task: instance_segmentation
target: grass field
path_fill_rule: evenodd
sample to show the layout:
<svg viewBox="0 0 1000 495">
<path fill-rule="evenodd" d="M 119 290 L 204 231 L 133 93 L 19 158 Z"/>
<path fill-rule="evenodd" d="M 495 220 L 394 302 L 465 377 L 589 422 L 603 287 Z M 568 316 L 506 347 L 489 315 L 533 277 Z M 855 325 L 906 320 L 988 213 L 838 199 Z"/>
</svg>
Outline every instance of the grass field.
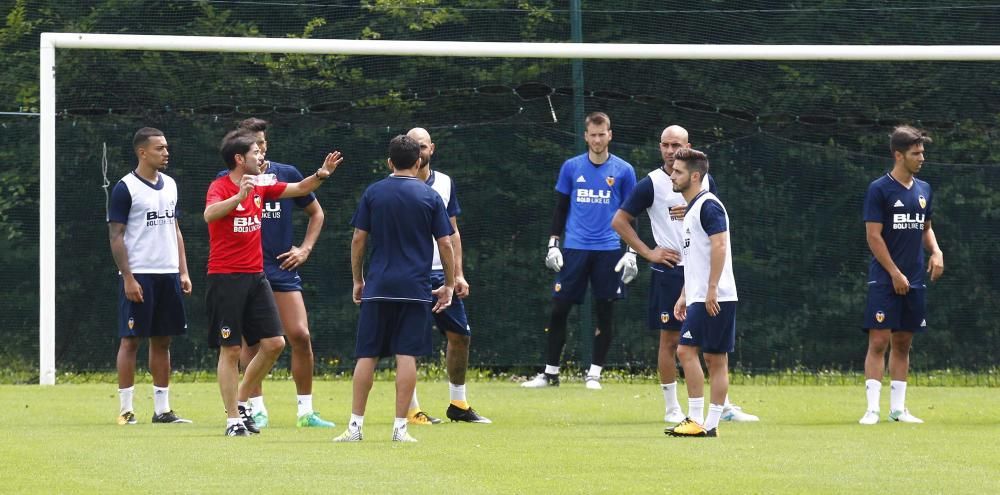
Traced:
<svg viewBox="0 0 1000 495">
<path fill-rule="evenodd" d="M 926 425 L 882 424 L 866 428 L 856 423 L 865 406 L 861 386 L 738 386 L 732 394 L 748 411 L 762 416 L 758 424 L 722 424 L 719 439 L 677 439 L 663 436 L 663 398 L 657 384 L 607 383 L 603 391 L 588 391 L 579 383 L 564 383 L 560 389 L 525 390 L 510 382 L 476 382 L 469 385 L 470 400 L 479 411 L 495 421 L 492 425 L 448 424 L 411 428 L 418 444 L 402 445 L 390 443 L 392 382 L 376 382 L 366 419 L 364 443 L 335 445 L 330 441 L 349 415 L 350 383 L 344 379 L 315 383 L 316 408 L 339 425 L 334 431 L 295 429 L 294 386 L 286 381 L 265 382 L 272 425 L 253 438 L 223 438 L 224 417 L 215 383 L 182 383 L 172 387 L 172 406 L 196 423 L 189 425 L 151 425 L 151 385 L 137 384 L 136 405 L 140 425 L 121 427 L 114 423 L 118 405 L 114 384 L 76 384 L 51 387 L 0 385 L 0 493 L 402 493 L 433 494 L 468 493 L 716 493 L 1000 493 L 1000 388 L 910 387 L 907 405 Z M 442 416 L 447 403 L 447 384 L 439 381 L 419 384 L 421 403 L 429 413 Z M 888 411 L 888 391 L 884 391 L 882 409 Z"/>
</svg>

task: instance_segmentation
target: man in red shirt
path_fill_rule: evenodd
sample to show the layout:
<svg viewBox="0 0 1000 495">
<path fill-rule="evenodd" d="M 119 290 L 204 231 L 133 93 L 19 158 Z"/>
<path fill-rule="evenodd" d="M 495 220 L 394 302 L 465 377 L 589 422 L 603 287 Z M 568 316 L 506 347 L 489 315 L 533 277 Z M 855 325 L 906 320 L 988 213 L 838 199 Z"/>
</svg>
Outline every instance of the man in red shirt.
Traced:
<svg viewBox="0 0 1000 495">
<path fill-rule="evenodd" d="M 220 147 L 221 154 L 230 172 L 211 183 L 207 194 L 204 218 L 209 228 L 210 239 L 206 299 L 209 322 L 208 344 L 220 348 L 217 372 L 221 394 L 227 414 L 226 436 L 246 436 L 259 431 L 254 424 L 247 403 L 250 387 L 259 385 L 285 346 L 282 327 L 270 285 L 264 275 L 261 236 L 261 214 L 264 201 L 306 195 L 317 189 L 344 160 L 339 150 L 328 154 L 322 166 L 312 175 L 296 183 L 275 182 L 273 175 L 260 175 L 259 168 L 263 155 L 253 134 L 237 130 L 226 134 Z M 246 367 L 242 383 L 239 379 L 239 360 L 241 345 L 244 339 L 249 346 L 260 344 L 259 352 Z"/>
</svg>

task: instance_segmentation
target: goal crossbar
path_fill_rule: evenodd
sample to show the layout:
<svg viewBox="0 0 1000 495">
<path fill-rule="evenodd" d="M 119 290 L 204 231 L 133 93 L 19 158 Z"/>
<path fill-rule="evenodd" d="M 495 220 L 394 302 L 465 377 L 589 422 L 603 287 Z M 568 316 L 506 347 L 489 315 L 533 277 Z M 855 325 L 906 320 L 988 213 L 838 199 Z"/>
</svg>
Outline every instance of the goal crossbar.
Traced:
<svg viewBox="0 0 1000 495">
<path fill-rule="evenodd" d="M 42 33 L 40 37 L 40 108 L 39 287 L 39 384 L 55 385 L 55 256 L 56 204 L 55 189 L 56 49 L 218 52 L 453 57 L 548 58 L 589 59 L 823 61 L 1000 61 L 1000 45 L 757 45 L 536 43 L 364 40 L 283 38 L 253 38 L 72 33 Z"/>
</svg>

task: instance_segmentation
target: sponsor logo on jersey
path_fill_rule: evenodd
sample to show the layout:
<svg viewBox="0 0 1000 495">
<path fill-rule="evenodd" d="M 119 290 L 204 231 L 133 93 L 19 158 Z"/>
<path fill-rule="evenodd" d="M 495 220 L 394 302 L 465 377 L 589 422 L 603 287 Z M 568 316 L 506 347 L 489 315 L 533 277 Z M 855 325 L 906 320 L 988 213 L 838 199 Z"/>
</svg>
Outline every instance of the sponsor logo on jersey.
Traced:
<svg viewBox="0 0 1000 495">
<path fill-rule="evenodd" d="M 897 200 L 893 206 L 897 208 L 905 207 L 901 200 L 897 199 Z"/>
<path fill-rule="evenodd" d="M 166 209 L 162 211 L 147 211 L 145 217 L 147 226 L 152 226 L 170 224 L 174 224 L 175 210 L 171 208 L 172 209 Z"/>
<path fill-rule="evenodd" d="M 893 215 L 893 230 L 899 230 L 916 229 L 923 230 L 924 228 L 925 214 L 921 213 L 897 213 Z"/>
<path fill-rule="evenodd" d="M 251 217 L 233 217 L 233 233 L 248 233 L 256 231 L 261 228 L 261 221 L 259 217 L 255 216 Z"/>
<path fill-rule="evenodd" d="M 880 310 L 875 313 L 875 318 L 876 322 L 880 324 L 884 322 L 885 318 L 885 313 Z"/>
<path fill-rule="evenodd" d="M 240 205 L 239 203 L 235 209 L 237 211 L 245 211 L 245 209 L 242 205 L 241 202 Z"/>
<path fill-rule="evenodd" d="M 576 180 L 577 183 L 586 183 L 586 180 L 584 176 L 582 175 L 580 175 Z"/>
<path fill-rule="evenodd" d="M 581 188 L 577 190 L 576 203 L 610 204 L 611 198 L 611 190 L 598 190 Z"/>
<path fill-rule="evenodd" d="M 611 187 L 615 184 L 615 178 L 612 176 L 607 176 L 605 180 L 608 186 Z"/>
<path fill-rule="evenodd" d="M 661 312 L 660 319 L 662 324 L 663 323 L 667 323 L 669 320 L 669 313 L 665 312 Z"/>
<path fill-rule="evenodd" d="M 922 195 L 921 194 L 918 198 L 918 202 L 922 210 L 926 208 L 926 198 Z"/>
<path fill-rule="evenodd" d="M 263 207 L 262 218 L 269 219 L 274 219 L 281 218 L 281 214 L 282 210 L 280 201 L 276 201 L 272 202 L 265 202 Z"/>
<path fill-rule="evenodd" d="M 223 339 L 227 339 L 231 336 L 231 331 L 230 327 L 226 326 L 222 326 L 220 330 L 220 334 Z"/>
</svg>

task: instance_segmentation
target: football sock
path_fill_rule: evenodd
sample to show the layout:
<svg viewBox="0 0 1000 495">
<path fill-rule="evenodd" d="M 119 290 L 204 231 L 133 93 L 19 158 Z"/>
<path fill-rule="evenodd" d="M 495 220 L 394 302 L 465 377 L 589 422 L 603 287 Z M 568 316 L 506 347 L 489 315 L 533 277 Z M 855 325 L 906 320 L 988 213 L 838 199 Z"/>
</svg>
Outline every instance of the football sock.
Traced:
<svg viewBox="0 0 1000 495">
<path fill-rule="evenodd" d="M 242 424 L 242 418 L 228 418 L 227 416 L 227 428 L 234 425 L 238 424 Z"/>
<path fill-rule="evenodd" d="M 134 386 L 122 389 L 118 389 L 119 396 L 120 402 L 120 413 L 124 413 L 129 411 L 133 411 L 133 404 Z"/>
<path fill-rule="evenodd" d="M 607 355 L 610 350 L 614 328 L 614 322 L 613 318 L 614 300 L 599 300 L 595 299 L 594 306 L 597 324 L 596 326 L 593 347 L 592 364 L 596 364 L 603 367 L 606 362 Z"/>
<path fill-rule="evenodd" d="M 364 421 L 364 416 L 359 416 L 351 413 L 350 423 L 349 421 L 348 428 L 350 430 L 359 431 L 362 429 Z"/>
<path fill-rule="evenodd" d="M 890 411 L 901 411 L 905 410 L 905 399 L 907 384 L 907 382 L 894 380 L 890 382 Z"/>
<path fill-rule="evenodd" d="M 723 407 L 726 408 L 731 408 L 732 405 L 729 398 L 728 394 L 727 394 L 724 401 Z"/>
<path fill-rule="evenodd" d="M 868 379 L 865 383 L 866 387 L 867 407 L 867 411 L 880 411 L 880 394 L 882 386 L 881 381 L 873 379 Z"/>
<path fill-rule="evenodd" d="M 672 410 L 679 409 L 680 405 L 677 396 L 677 382 L 665 384 L 661 384 L 665 402 L 665 408 L 667 411 Z"/>
<path fill-rule="evenodd" d="M 410 405 L 409 410 L 411 412 L 420 410 L 420 407 L 417 395 L 417 392 L 415 388 L 412 396 Z"/>
<path fill-rule="evenodd" d="M 588 373 L 587 371 L 587 376 L 592 376 L 600 378 L 602 370 L 602 366 L 598 366 L 593 364 L 590 367 Z"/>
<path fill-rule="evenodd" d="M 246 410 L 249 415 L 251 411 L 253 410 L 248 407 L 248 402 L 240 401 L 238 401 L 237 406 L 238 404 L 238 409 L 237 409 L 240 413 L 241 415 L 244 410 Z"/>
<path fill-rule="evenodd" d="M 560 367 L 558 366 L 546 365 L 545 368 L 544 373 L 547 374 L 554 375 L 558 375 L 560 371 Z"/>
<path fill-rule="evenodd" d="M 451 401 L 460 401 L 464 402 L 467 400 L 466 393 L 465 384 L 460 385 L 456 385 L 450 382 L 449 383 L 449 393 Z"/>
<path fill-rule="evenodd" d="M 704 420 L 704 397 L 690 398 L 689 396 L 688 403 L 689 408 L 688 411 L 688 418 L 700 424 L 702 424 Z"/>
<path fill-rule="evenodd" d="M 704 429 L 709 430 L 718 427 L 719 422 L 725 405 L 714 404 L 710 404 L 708 414 L 705 422 Z"/>
<path fill-rule="evenodd" d="M 248 401 L 250 409 L 256 412 L 267 414 L 267 409 L 264 403 L 264 396 L 258 396 L 256 397 L 250 397 Z"/>
<path fill-rule="evenodd" d="M 160 414 L 165 413 L 171 410 L 169 403 L 169 391 L 168 387 L 158 387 L 154 385 L 153 387 L 154 411 L 155 414 Z"/>
<path fill-rule="evenodd" d="M 558 365 L 561 361 L 561 356 L 566 340 L 566 329 L 568 316 L 573 304 L 568 301 L 564 301 L 560 299 L 553 299 L 553 305 L 548 328 L 546 329 L 547 335 L 547 340 L 545 354 L 545 360 L 548 369 L 549 363 L 555 363 L 554 367 L 558 367 Z"/>
<path fill-rule="evenodd" d="M 301 417 L 302 416 L 307 415 L 313 412 L 313 407 L 312 394 L 306 395 L 297 395 L 297 406 L 298 410 L 297 415 Z"/>
<path fill-rule="evenodd" d="M 403 417 L 405 418 L 395 418 L 393 427 L 395 431 L 396 430 L 406 428 L 407 424 L 407 418 Z"/>
</svg>

